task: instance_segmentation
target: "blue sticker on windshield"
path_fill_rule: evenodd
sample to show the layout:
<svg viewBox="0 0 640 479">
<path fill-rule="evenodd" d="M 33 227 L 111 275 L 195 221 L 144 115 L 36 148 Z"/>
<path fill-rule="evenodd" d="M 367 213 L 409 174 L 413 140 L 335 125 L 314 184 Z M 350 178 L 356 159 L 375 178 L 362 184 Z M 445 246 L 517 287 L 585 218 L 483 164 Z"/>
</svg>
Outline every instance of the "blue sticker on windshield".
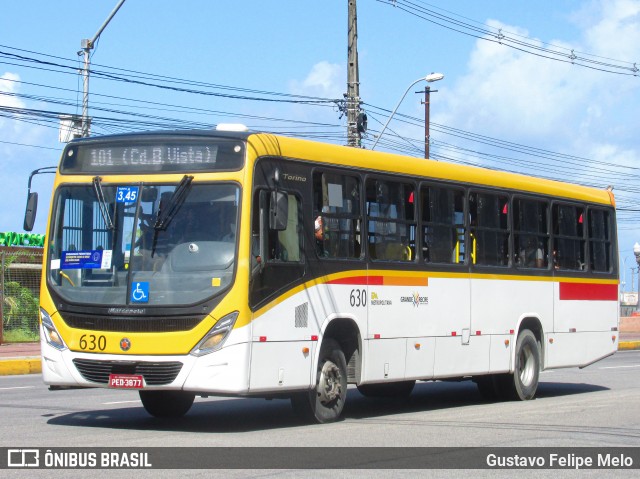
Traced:
<svg viewBox="0 0 640 479">
<path fill-rule="evenodd" d="M 116 203 L 132 203 L 136 201 L 138 196 L 138 186 L 126 186 L 124 187 L 117 187 L 116 196 Z"/>
<path fill-rule="evenodd" d="M 130 300 L 134 303 L 145 303 L 149 301 L 149 282 L 134 282 L 132 286 Z"/>
<path fill-rule="evenodd" d="M 61 260 L 60 265 L 61 269 L 107 269 L 111 267 L 112 250 L 87 250 L 85 251 L 63 251 L 61 254 Z"/>
</svg>

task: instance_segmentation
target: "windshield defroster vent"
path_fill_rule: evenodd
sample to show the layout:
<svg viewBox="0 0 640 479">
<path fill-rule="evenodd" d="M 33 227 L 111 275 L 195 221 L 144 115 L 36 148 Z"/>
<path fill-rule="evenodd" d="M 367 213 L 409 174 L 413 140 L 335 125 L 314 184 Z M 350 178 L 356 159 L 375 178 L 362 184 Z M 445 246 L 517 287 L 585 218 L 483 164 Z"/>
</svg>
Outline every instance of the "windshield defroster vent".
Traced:
<svg viewBox="0 0 640 479">
<path fill-rule="evenodd" d="M 61 314 L 62 318 L 67 325 L 73 328 L 96 331 L 132 333 L 133 332 L 164 332 L 187 331 L 192 329 L 198 325 L 205 317 L 179 316 L 142 318 L 138 317 L 118 316 L 103 316 L 71 313 L 65 312 Z"/>
</svg>

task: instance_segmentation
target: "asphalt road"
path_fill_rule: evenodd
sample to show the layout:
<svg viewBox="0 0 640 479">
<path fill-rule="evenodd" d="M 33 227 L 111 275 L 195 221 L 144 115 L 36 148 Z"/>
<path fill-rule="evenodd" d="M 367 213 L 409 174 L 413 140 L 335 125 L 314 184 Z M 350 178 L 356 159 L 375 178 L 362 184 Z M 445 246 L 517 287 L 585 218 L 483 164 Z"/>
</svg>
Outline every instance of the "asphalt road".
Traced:
<svg viewBox="0 0 640 479">
<path fill-rule="evenodd" d="M 350 389 L 343 421 L 326 425 L 305 425 L 298 420 L 285 400 L 198 398 L 190 412 L 181 420 L 160 420 L 150 417 L 142 407 L 136 392 L 96 389 L 50 392 L 42 383 L 39 375 L 0 376 L 0 447 L 149 447 L 184 446 L 228 447 L 233 446 L 328 446 L 400 446 L 545 447 L 584 446 L 605 447 L 640 446 L 640 351 L 624 351 L 584 369 L 555 370 L 542 373 L 536 400 L 524 402 L 484 403 L 472 382 L 419 382 L 409 400 L 375 400 L 362 397 L 356 389 Z M 236 470 L 232 477 L 258 477 L 256 470 L 244 476 Z"/>
</svg>

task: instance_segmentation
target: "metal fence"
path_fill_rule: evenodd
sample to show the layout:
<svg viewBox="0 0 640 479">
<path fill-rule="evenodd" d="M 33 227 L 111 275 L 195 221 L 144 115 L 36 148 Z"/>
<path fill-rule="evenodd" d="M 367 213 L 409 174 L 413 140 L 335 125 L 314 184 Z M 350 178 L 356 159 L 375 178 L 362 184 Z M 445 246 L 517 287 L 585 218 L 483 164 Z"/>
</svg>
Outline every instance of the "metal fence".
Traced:
<svg viewBox="0 0 640 479">
<path fill-rule="evenodd" d="M 620 316 L 623 317 L 628 317 L 630 316 L 637 311 L 637 305 L 621 305 L 620 308 Z"/>
<path fill-rule="evenodd" d="M 40 279 L 42 267 L 42 248 L 1 248 L 0 253 L 1 272 L 0 277 L 0 343 L 39 341 L 39 301 Z"/>
</svg>

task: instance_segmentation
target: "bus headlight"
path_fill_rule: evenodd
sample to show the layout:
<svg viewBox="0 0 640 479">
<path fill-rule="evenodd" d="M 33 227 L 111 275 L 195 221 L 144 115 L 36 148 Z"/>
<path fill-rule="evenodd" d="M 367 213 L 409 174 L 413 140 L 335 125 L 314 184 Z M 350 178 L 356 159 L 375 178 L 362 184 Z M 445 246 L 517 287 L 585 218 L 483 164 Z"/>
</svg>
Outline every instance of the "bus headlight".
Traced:
<svg viewBox="0 0 640 479">
<path fill-rule="evenodd" d="M 240 312 L 236 311 L 225 316 L 218 321 L 214 326 L 192 350 L 190 354 L 196 356 L 202 356 L 215 351 L 221 348 L 232 329 Z"/>
<path fill-rule="evenodd" d="M 48 314 L 45 310 L 41 308 L 40 311 L 40 315 L 45 339 L 48 344 L 55 348 L 59 350 L 63 350 L 67 348 L 64 342 L 54 326 L 53 322 Z"/>
</svg>

